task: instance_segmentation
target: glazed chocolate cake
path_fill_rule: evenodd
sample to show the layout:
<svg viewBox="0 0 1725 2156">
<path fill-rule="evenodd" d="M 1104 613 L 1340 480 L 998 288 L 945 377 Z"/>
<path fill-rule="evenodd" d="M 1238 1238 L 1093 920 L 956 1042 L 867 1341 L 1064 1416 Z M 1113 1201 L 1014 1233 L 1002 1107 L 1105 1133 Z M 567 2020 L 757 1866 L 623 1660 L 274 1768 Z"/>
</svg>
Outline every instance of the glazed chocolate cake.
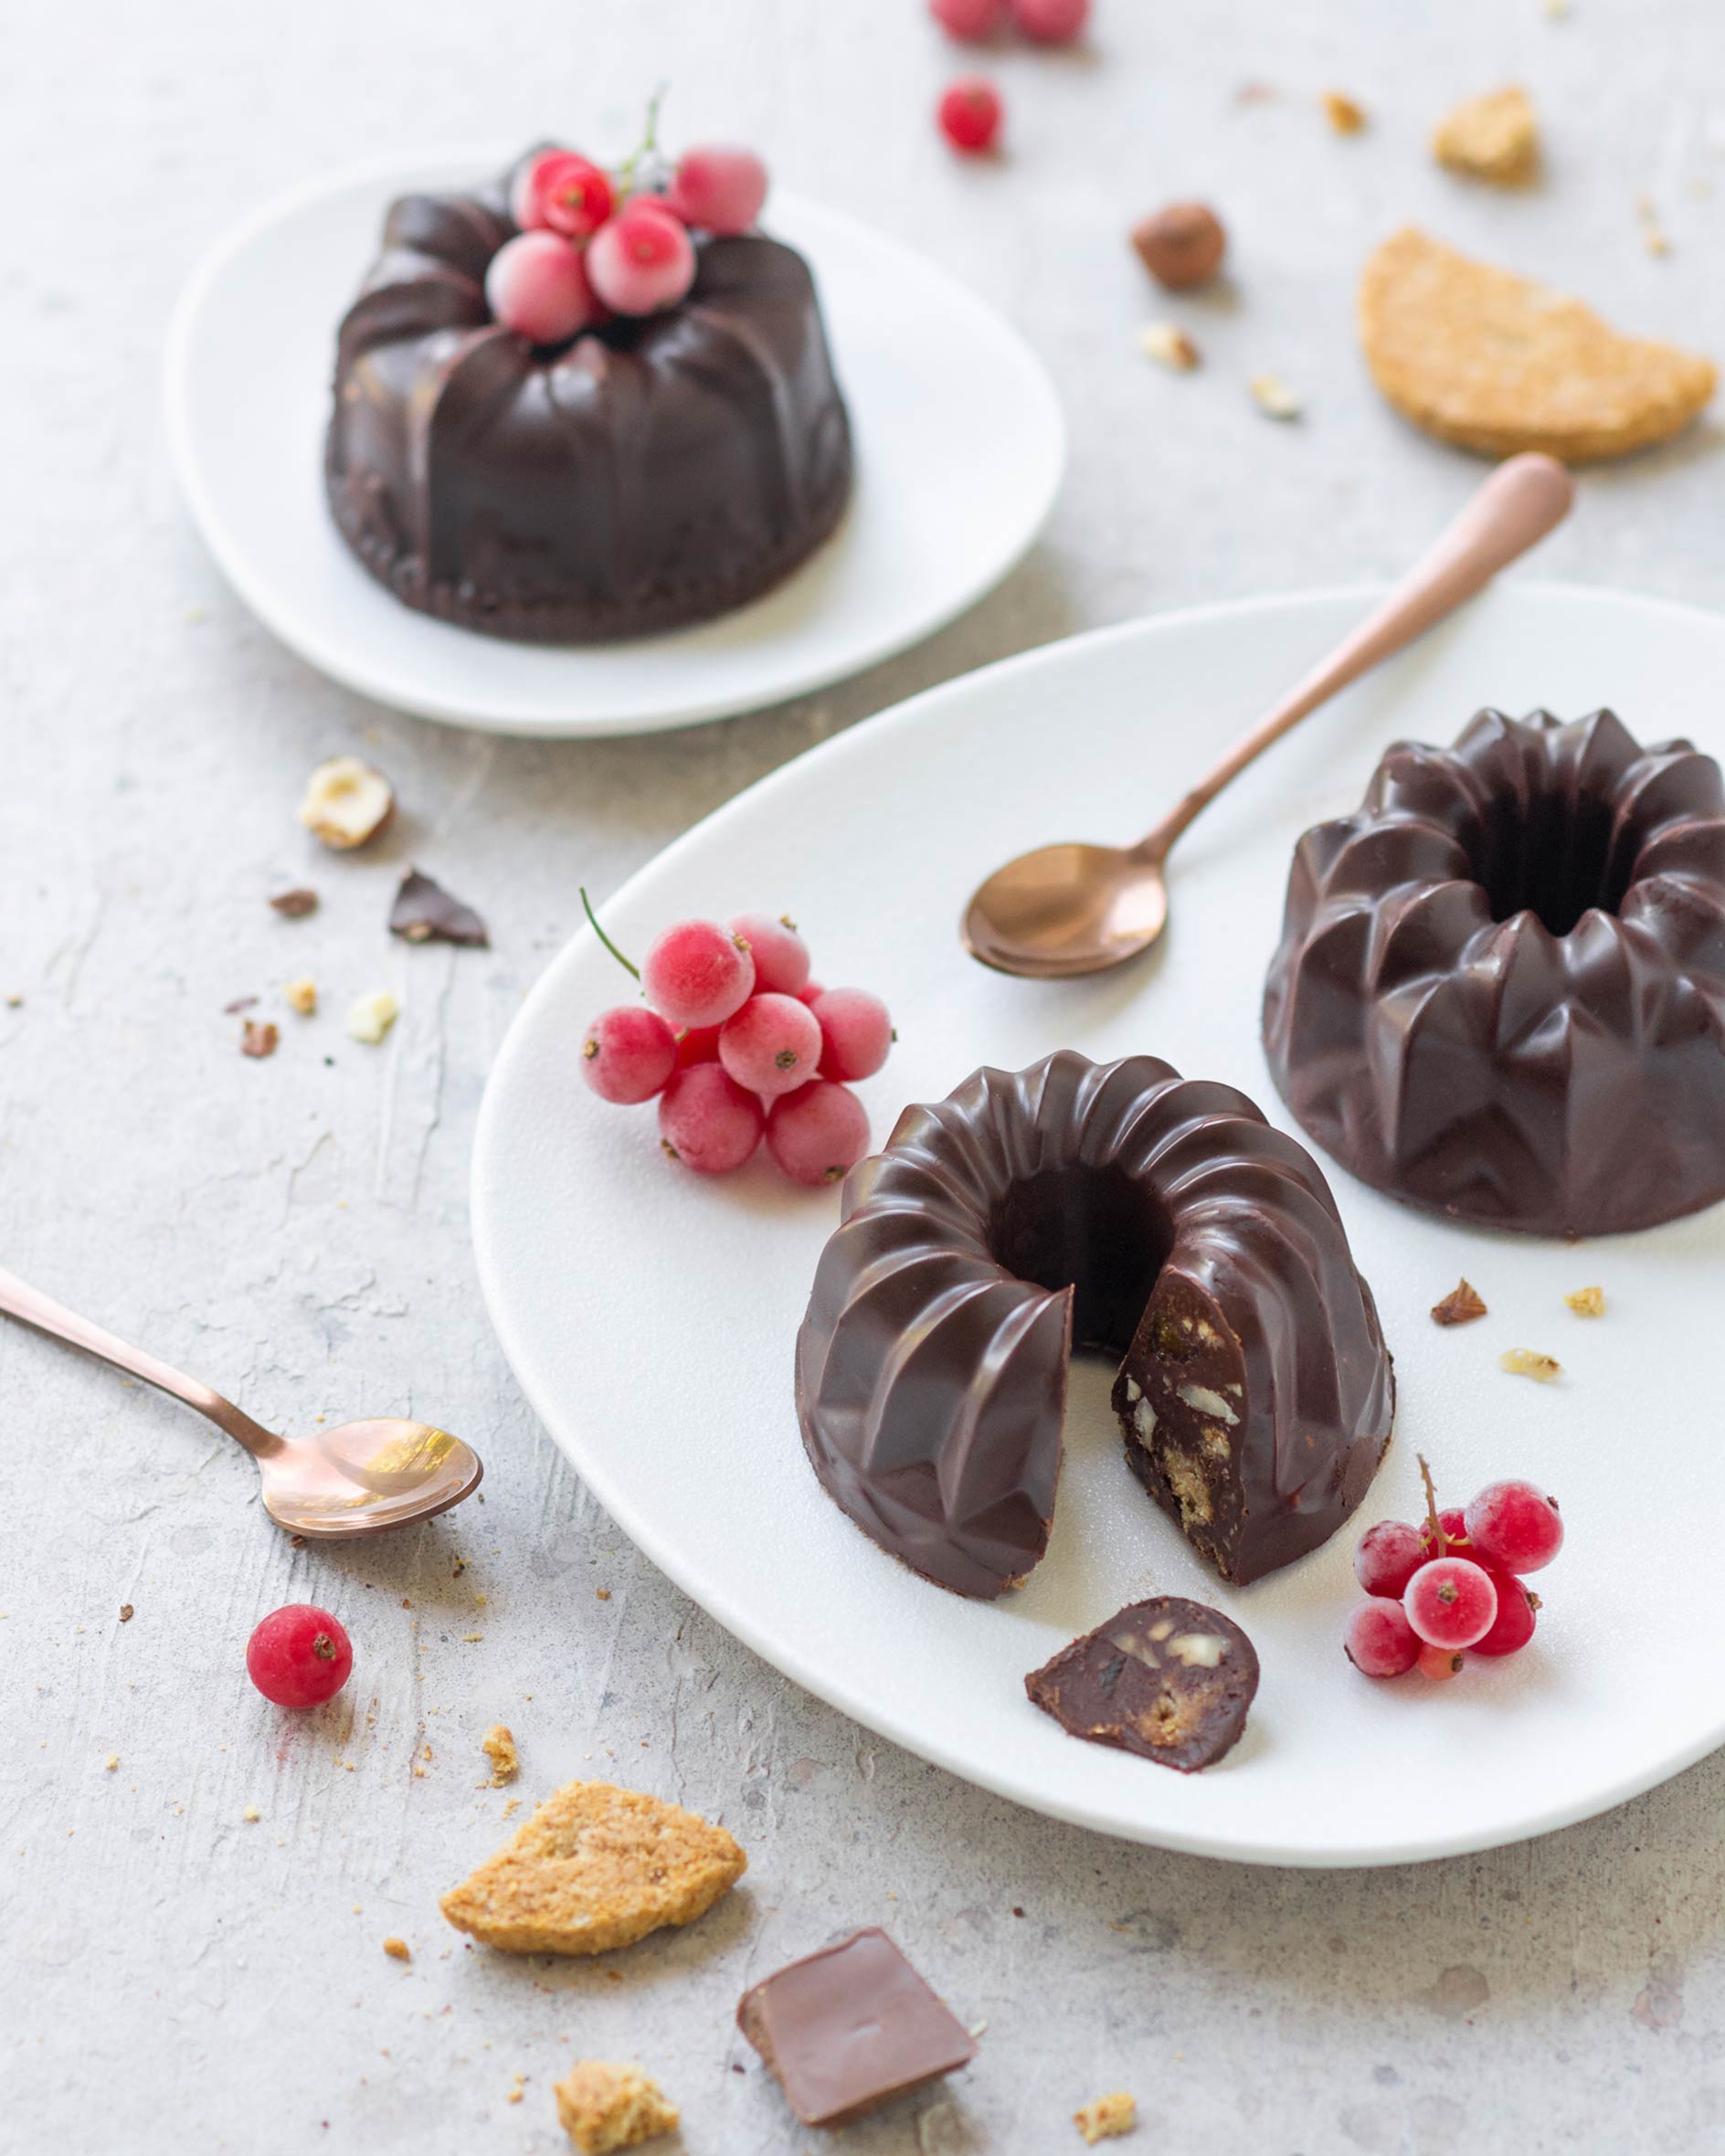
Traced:
<svg viewBox="0 0 1725 2156">
<path fill-rule="evenodd" d="M 1326 1181 L 1308 1155 L 1230 1086 L 1184 1079 L 1147 1055 L 1100 1065 L 1064 1051 L 1017 1074 L 984 1068 L 939 1104 L 906 1109 L 883 1154 L 853 1168 L 844 1189 L 844 1220 L 825 1247 L 797 1347 L 797 1398 L 805 1446 L 821 1484 L 865 1533 L 919 1573 L 968 1596 L 991 1597 L 1021 1580 L 1044 1553 L 1059 1474 L 1068 1362 L 1074 1346 L 1101 1351 L 1118 1366 L 1113 1396 L 1132 1471 L 1225 1579 L 1249 1582 L 1323 1542 L 1361 1500 L 1390 1436 L 1394 1387 L 1370 1293 L 1356 1270 Z"/>
<path fill-rule="evenodd" d="M 340 531 L 367 569 L 406 604 L 464 627 L 524 640 L 570 641 L 626 638 L 707 618 L 757 597 L 798 565 L 831 533 L 850 496 L 851 436 L 808 266 L 794 249 L 760 235 L 697 238 L 695 283 L 676 307 L 640 319 L 619 317 L 556 348 L 537 347 L 492 319 L 483 288 L 490 259 L 513 237 L 509 174 L 471 195 L 405 196 L 389 209 L 381 254 L 341 325 L 326 463 L 327 493 Z"/>
<path fill-rule="evenodd" d="M 1306 1132 L 1357 1176 L 1393 1195 L 1473 1222 L 1545 1234 L 1588 1234 L 1646 1228 L 1725 1198 L 1725 799 L 1719 766 L 1683 740 L 1643 749 L 1608 710 L 1563 725 L 1544 711 L 1519 721 L 1484 710 L 1450 749 L 1400 744 L 1383 756 L 1359 812 L 1307 831 L 1296 851 L 1281 944 L 1269 973 L 1264 1016 L 1265 1047 L 1280 1091 Z"/>
</svg>

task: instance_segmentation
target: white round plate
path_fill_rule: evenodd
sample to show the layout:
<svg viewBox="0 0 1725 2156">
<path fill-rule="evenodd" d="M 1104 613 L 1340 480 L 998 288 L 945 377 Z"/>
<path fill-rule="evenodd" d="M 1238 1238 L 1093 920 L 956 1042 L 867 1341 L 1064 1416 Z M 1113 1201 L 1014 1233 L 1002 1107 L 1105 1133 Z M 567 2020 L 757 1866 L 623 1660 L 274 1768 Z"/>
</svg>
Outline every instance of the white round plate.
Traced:
<svg viewBox="0 0 1725 2156">
<path fill-rule="evenodd" d="M 513 734 L 563 737 L 640 733 L 758 708 L 861 671 L 926 637 L 979 600 L 1024 554 L 1050 510 L 1064 468 L 1064 425 L 1050 377 L 1019 334 L 968 291 L 922 256 L 838 213 L 776 189 L 767 225 L 811 262 L 855 433 L 858 482 L 840 530 L 799 572 L 761 600 L 704 626 L 605 646 L 530 646 L 465 631 L 405 608 L 362 569 L 340 538 L 325 505 L 322 461 L 337 324 L 374 256 L 387 203 L 404 191 L 462 186 L 506 164 L 508 152 L 483 148 L 424 163 L 374 165 L 299 191 L 264 208 L 219 244 L 189 281 L 169 333 L 165 384 L 170 441 L 192 513 L 220 568 L 266 626 L 315 667 L 360 692 L 424 716 Z"/>
<path fill-rule="evenodd" d="M 1299 1564 L 1237 1592 L 1210 1576 L 1126 1470 L 1099 1364 L 1078 1364 L 1052 1548 L 1023 1589 L 989 1605 L 937 1590 L 882 1553 L 824 1495 L 804 1459 L 792 1405 L 792 1344 L 838 1196 L 792 1189 L 761 1159 L 735 1178 L 704 1182 L 661 1157 L 651 1110 L 604 1107 L 580 1085 L 575 1054 L 586 1022 L 630 985 L 587 932 L 554 962 L 513 1024 L 491 1079 L 476 1142 L 473 1218 L 481 1278 L 502 1343 L 536 1411 L 599 1500 L 647 1554 L 724 1625 L 809 1690 L 926 1759 L 1043 1813 L 1138 1840 L 1236 1859 L 1316 1865 L 1384 1863 L 1488 1847 L 1593 1814 L 1667 1777 L 1725 1739 L 1725 1602 L 1716 1583 L 1725 1485 L 1719 1443 L 1719 1292 L 1725 1276 L 1725 1206 L 1651 1232 L 1575 1246 L 1476 1232 L 1405 1210 L 1324 1163 L 1398 1364 L 1397 1435 L 1355 1527 Z M 1482 703 L 1573 715 L 1609 703 L 1643 739 L 1685 733 L 1719 753 L 1725 619 L 1599 591 L 1508 584 L 1307 723 L 1229 791 L 1176 853 L 1169 932 L 1155 957 L 1090 982 L 1032 984 L 989 973 L 962 954 L 955 931 L 963 900 L 987 869 L 1041 840 L 1133 838 L 1365 608 L 1368 592 L 1320 593 L 1141 622 L 1052 646 L 944 685 L 811 751 L 730 803 L 659 857 L 605 909 L 606 926 L 627 952 L 679 915 L 787 907 L 804 927 L 820 979 L 872 985 L 890 1000 L 901 1039 L 885 1071 L 863 1089 L 881 1139 L 905 1101 L 939 1098 L 981 1062 L 1016 1068 L 1064 1045 L 1099 1059 L 1141 1051 L 1239 1086 L 1290 1129 L 1261 1055 L 1256 1016 L 1293 845 L 1304 827 L 1357 804 L 1378 753 L 1398 736 L 1448 741 Z M 1570 1544 L 1537 1584 L 1547 1603 L 1530 1649 L 1445 1683 L 1366 1681 L 1341 1654 L 1358 1527 L 1420 1512 L 1415 1453 L 1427 1453 L 1446 1504 L 1504 1474 L 1531 1475 L 1560 1495 Z M 1264 1677 L 1245 1737 L 1225 1762 L 1191 1778 L 1071 1739 L 1024 1698 L 1023 1675 L 1127 1602 L 1154 1591 L 1195 1596 L 1235 1616 L 1257 1644 Z M 1490 1305 L 1486 1320 L 1445 1331 L 1427 1312 L 1465 1274 Z M 1565 1375 L 1544 1386 L 1499 1369 L 1510 1346 L 1554 1354 Z M 1580 1319 L 1562 1295 L 1600 1284 L 1608 1314 Z"/>
</svg>

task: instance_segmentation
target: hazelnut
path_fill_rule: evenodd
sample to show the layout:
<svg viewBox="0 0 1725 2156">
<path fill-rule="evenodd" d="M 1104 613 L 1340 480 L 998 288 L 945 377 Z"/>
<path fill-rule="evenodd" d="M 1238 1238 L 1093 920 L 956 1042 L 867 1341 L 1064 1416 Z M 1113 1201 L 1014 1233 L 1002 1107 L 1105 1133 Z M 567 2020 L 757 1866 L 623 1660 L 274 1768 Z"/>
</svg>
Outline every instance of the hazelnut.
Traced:
<svg viewBox="0 0 1725 2156">
<path fill-rule="evenodd" d="M 345 1028 L 353 1039 L 365 1044 L 376 1045 L 381 1043 L 399 1014 L 399 1005 L 395 996 L 386 989 L 358 996 L 349 1006 Z"/>
<path fill-rule="evenodd" d="M 1173 291 L 1190 290 L 1208 282 L 1219 272 L 1227 242 L 1222 223 L 1207 206 L 1198 203 L 1173 204 L 1139 223 L 1131 233 L 1132 243 L 1146 269 L 1164 288 Z"/>
<path fill-rule="evenodd" d="M 299 813 L 300 821 L 325 845 L 338 851 L 353 850 L 368 842 L 386 823 L 395 807 L 393 789 L 385 776 L 355 756 L 340 756 L 323 763 L 312 774 Z"/>
<path fill-rule="evenodd" d="M 1155 323 L 1140 331 L 1139 343 L 1144 354 L 1173 371 L 1191 371 L 1201 364 L 1201 354 L 1191 339 L 1182 328 L 1170 323 Z"/>
</svg>

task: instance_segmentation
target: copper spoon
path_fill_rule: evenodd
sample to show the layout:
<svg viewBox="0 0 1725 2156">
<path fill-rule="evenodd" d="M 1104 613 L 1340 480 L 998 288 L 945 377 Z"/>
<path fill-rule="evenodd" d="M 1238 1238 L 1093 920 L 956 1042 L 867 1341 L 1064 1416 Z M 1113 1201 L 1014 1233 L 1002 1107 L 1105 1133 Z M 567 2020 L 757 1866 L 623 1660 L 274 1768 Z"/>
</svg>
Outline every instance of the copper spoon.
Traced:
<svg viewBox="0 0 1725 2156">
<path fill-rule="evenodd" d="M 147 1382 L 202 1413 L 248 1451 L 258 1464 L 265 1508 L 280 1527 L 312 1539 L 353 1538 L 414 1523 L 450 1508 L 472 1493 L 482 1481 L 482 1463 L 466 1443 L 432 1426 L 405 1419 L 383 1418 L 349 1422 L 305 1439 L 283 1439 L 265 1430 L 221 1395 L 66 1308 L 8 1273 L 0 1269 L 0 1309 Z"/>
<path fill-rule="evenodd" d="M 1150 946 L 1163 932 L 1169 910 L 1164 865 L 1172 844 L 1222 788 L 1295 724 L 1361 675 L 1437 623 L 1559 524 L 1572 505 L 1574 485 L 1565 467 L 1543 454 L 1523 453 L 1500 465 L 1391 596 L 1224 756 L 1145 838 L 1128 849 L 1074 842 L 1045 847 L 1018 857 L 993 873 L 972 895 L 960 931 L 970 955 L 997 970 L 1041 978 L 1083 976 L 1117 966 Z"/>
</svg>

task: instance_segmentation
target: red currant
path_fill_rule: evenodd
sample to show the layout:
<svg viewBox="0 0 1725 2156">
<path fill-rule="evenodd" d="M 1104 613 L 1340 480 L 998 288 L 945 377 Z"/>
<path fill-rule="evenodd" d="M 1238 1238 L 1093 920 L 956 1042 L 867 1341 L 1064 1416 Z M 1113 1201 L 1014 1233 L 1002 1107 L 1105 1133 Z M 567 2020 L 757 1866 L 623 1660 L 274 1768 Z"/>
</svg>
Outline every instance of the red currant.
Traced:
<svg viewBox="0 0 1725 2156">
<path fill-rule="evenodd" d="M 1415 1665 L 1423 1675 L 1434 1681 L 1445 1681 L 1458 1675 L 1465 1663 L 1465 1654 L 1457 1650 L 1429 1643 L 1421 1646 Z"/>
<path fill-rule="evenodd" d="M 1497 1614 L 1497 1597 L 1489 1574 L 1478 1564 L 1461 1557 L 1446 1557 L 1429 1560 L 1413 1574 L 1404 1592 L 1403 1602 L 1410 1624 L 1422 1640 L 1434 1646 L 1456 1650 L 1471 1646 L 1489 1630 Z"/>
<path fill-rule="evenodd" d="M 283 1606 L 259 1622 L 249 1638 L 246 1657 L 249 1675 L 259 1693 L 278 1706 L 301 1709 L 315 1707 L 333 1697 L 347 1681 L 353 1664 L 352 1645 L 343 1625 L 328 1612 L 306 1603 Z"/>
<path fill-rule="evenodd" d="M 663 1148 L 672 1157 L 699 1174 L 724 1174 L 741 1167 L 757 1150 L 765 1117 L 759 1099 L 736 1083 L 717 1062 L 702 1062 L 675 1073 L 661 1096 L 658 1114 Z"/>
<path fill-rule="evenodd" d="M 564 343 L 594 319 L 596 311 L 583 258 L 568 241 L 554 232 L 535 230 L 517 234 L 496 251 L 487 268 L 484 284 L 486 301 L 496 322 L 537 345 Z"/>
<path fill-rule="evenodd" d="M 526 161 L 517 172 L 510 195 L 511 217 L 521 229 L 546 228 L 572 239 L 585 239 L 605 223 L 612 212 L 613 194 L 609 178 L 601 168 L 575 152 L 551 148 Z"/>
<path fill-rule="evenodd" d="M 1466 1528 L 1478 1555 L 1489 1563 L 1511 1573 L 1525 1574 L 1545 1568 L 1556 1558 L 1562 1545 L 1564 1532 L 1556 1500 L 1527 1481 L 1505 1480 L 1489 1485 L 1474 1497 L 1466 1509 Z"/>
<path fill-rule="evenodd" d="M 679 1061 L 679 1043 L 668 1022 L 656 1012 L 637 1005 L 616 1008 L 604 1013 L 590 1025 L 582 1047 L 582 1072 L 587 1084 L 602 1100 L 618 1104 L 637 1104 L 659 1094 Z"/>
<path fill-rule="evenodd" d="M 1011 0 L 1012 10 L 1021 33 L 1034 41 L 1053 44 L 1072 42 L 1084 31 L 1090 11 L 1090 0 Z"/>
<path fill-rule="evenodd" d="M 1472 1652 L 1489 1656 L 1503 1656 L 1516 1653 L 1532 1639 L 1540 1599 L 1531 1593 L 1519 1578 L 1508 1572 L 1493 1570 L 1491 1575 L 1497 1596 L 1497 1615 L 1492 1626 L 1474 1645 Z"/>
<path fill-rule="evenodd" d="M 859 988 L 830 988 L 811 1006 L 822 1034 L 821 1074 L 841 1081 L 858 1081 L 875 1074 L 885 1062 L 894 1036 L 886 1007 L 878 997 Z"/>
<path fill-rule="evenodd" d="M 1407 1523 L 1387 1519 L 1368 1529 L 1355 1550 L 1354 1569 L 1360 1584 L 1369 1596 L 1400 1599 L 1413 1575 L 1427 1557 L 1419 1530 Z"/>
<path fill-rule="evenodd" d="M 812 1081 L 772 1104 L 767 1126 L 767 1147 L 778 1167 L 790 1179 L 811 1188 L 838 1182 L 869 1150 L 868 1116 L 860 1101 L 843 1085 L 823 1078 Z"/>
<path fill-rule="evenodd" d="M 676 1038 L 677 1068 L 682 1069 L 698 1063 L 717 1061 L 720 1026 L 685 1028 Z"/>
<path fill-rule="evenodd" d="M 1419 1656 L 1422 1643 L 1411 1626 L 1401 1602 L 1384 1596 L 1375 1595 L 1358 1605 L 1350 1614 L 1344 1635 L 1344 1651 L 1350 1662 L 1367 1676 L 1381 1678 L 1397 1676 L 1413 1668 Z"/>
<path fill-rule="evenodd" d="M 693 245 L 677 217 L 643 202 L 629 204 L 597 231 L 587 248 L 586 266 L 593 292 L 619 314 L 648 316 L 677 303 L 688 293 L 696 274 L 696 260 Z"/>
<path fill-rule="evenodd" d="M 941 97 L 937 111 L 938 124 L 951 145 L 963 154 L 979 154 L 989 150 L 997 139 L 1004 114 L 999 93 L 984 78 L 973 77 L 956 81 Z"/>
<path fill-rule="evenodd" d="M 821 1030 L 813 1012 L 792 996 L 770 992 L 754 995 L 720 1030 L 718 1060 L 734 1080 L 768 1100 L 792 1092 L 815 1075 L 821 1059 Z"/>
<path fill-rule="evenodd" d="M 929 0 L 929 13 L 949 37 L 963 42 L 975 42 L 989 38 L 1000 26 L 1005 16 L 1005 0 Z"/>
<path fill-rule="evenodd" d="M 1439 1511 L 1438 1519 L 1443 1537 L 1443 1549 L 1437 1548 L 1429 1522 L 1423 1523 L 1419 1532 L 1422 1548 L 1426 1556 L 1446 1555 L 1471 1556 L 1475 1554 L 1467 1535 L 1463 1510 L 1457 1506 Z"/>
<path fill-rule="evenodd" d="M 823 987 L 810 978 L 797 993 L 799 1000 L 811 1007 L 819 998 L 826 992 Z"/>
<path fill-rule="evenodd" d="M 723 145 L 709 145 L 686 151 L 677 165 L 669 191 L 669 206 L 686 223 L 721 236 L 745 234 L 756 224 L 768 191 L 768 175 L 763 161 L 750 150 Z"/>
<path fill-rule="evenodd" d="M 755 988 L 754 964 L 746 946 L 733 932 L 712 922 L 691 920 L 673 925 L 660 935 L 649 950 L 640 974 L 648 1001 L 674 1027 L 703 1027 L 721 1024 L 739 1010 Z"/>
<path fill-rule="evenodd" d="M 810 976 L 810 956 L 803 940 L 788 919 L 760 914 L 744 914 L 731 920 L 730 930 L 748 943 L 755 966 L 755 984 L 757 990 L 773 991 L 801 998 Z"/>
</svg>

